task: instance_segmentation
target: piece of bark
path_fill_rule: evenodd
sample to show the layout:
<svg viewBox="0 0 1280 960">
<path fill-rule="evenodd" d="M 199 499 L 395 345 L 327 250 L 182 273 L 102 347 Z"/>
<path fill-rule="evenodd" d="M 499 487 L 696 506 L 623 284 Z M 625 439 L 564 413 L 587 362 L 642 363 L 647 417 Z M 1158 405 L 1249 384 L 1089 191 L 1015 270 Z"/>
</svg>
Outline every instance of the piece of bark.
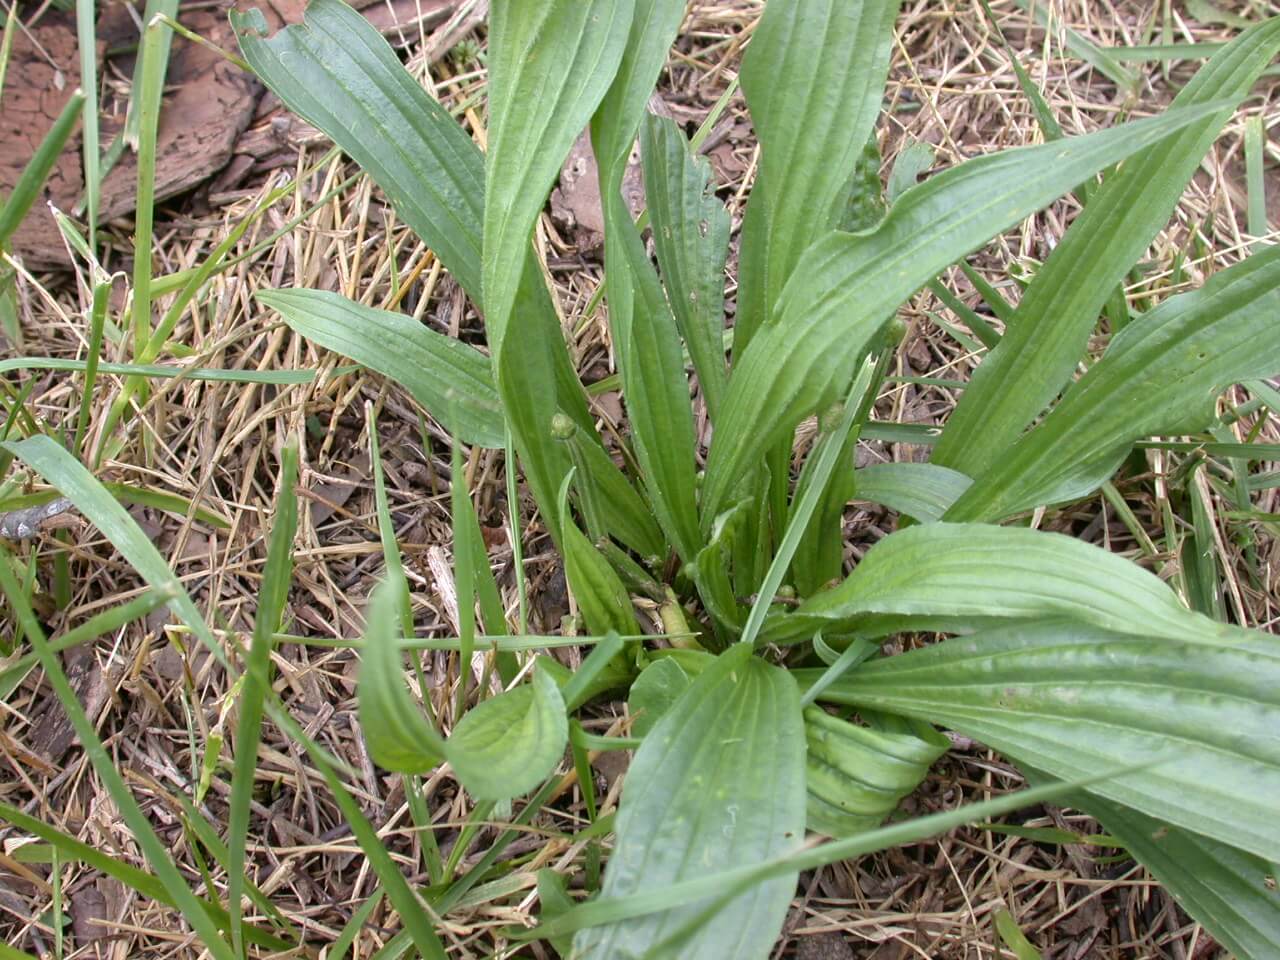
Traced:
<svg viewBox="0 0 1280 960">
<path fill-rule="evenodd" d="M 15 33 L 7 70 L 0 119 L 0 195 L 8 195 L 73 92 L 81 85 L 73 13 L 48 10 L 36 26 Z M 64 242 L 48 207 L 49 202 L 66 211 L 75 203 L 81 188 L 80 136 L 77 131 L 69 140 L 42 191 L 10 243 L 13 251 L 32 269 L 65 263 L 67 256 Z"/>
<path fill-rule="evenodd" d="M 66 653 L 66 673 L 69 681 L 88 717 L 94 722 L 109 698 L 111 682 L 102 669 L 95 655 L 90 650 L 83 648 Z M 52 764 L 57 764 L 78 739 L 61 704 L 52 698 L 46 710 L 42 713 L 27 738 L 31 749 Z"/>
<path fill-rule="evenodd" d="M 157 134 L 155 177 L 155 195 L 158 202 L 185 192 L 222 170 L 230 159 L 239 136 L 250 124 L 263 89 L 257 80 L 210 48 L 175 36 L 172 46 Z M 136 204 L 137 156 L 127 148 L 101 186 L 101 218 L 106 221 L 132 212 Z M 229 52 L 237 48 L 225 10 L 180 10 L 180 23 Z M 102 119 L 102 143 L 109 144 L 123 127 L 127 111 L 117 103 L 112 114 Z"/>
</svg>

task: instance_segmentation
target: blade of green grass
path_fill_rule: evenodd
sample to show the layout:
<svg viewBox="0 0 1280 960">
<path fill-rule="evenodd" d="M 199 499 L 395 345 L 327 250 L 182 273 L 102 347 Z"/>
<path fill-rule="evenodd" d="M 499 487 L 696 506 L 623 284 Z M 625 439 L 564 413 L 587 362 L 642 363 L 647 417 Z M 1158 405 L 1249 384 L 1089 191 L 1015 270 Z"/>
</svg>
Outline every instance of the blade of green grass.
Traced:
<svg viewBox="0 0 1280 960">
<path fill-rule="evenodd" d="M 91 642 L 98 637 L 118 630 L 125 625 L 145 616 L 168 602 L 168 597 L 163 593 L 149 589 L 137 597 L 95 615 L 88 620 L 49 642 L 50 652 L 57 653 Z M 0 669 L 0 701 L 7 702 L 10 695 L 39 661 L 37 653 L 28 653 Z"/>
<path fill-rule="evenodd" d="M 85 379 L 74 439 L 71 449 L 74 455 L 84 458 L 84 440 L 93 401 L 93 393 L 100 363 L 106 314 L 110 301 L 111 283 L 110 278 L 95 279 L 90 310 L 90 335 L 85 370 Z M 96 197 L 94 212 L 96 216 Z"/>
<path fill-rule="evenodd" d="M 168 27 L 149 18 L 145 23 L 137 79 L 124 136 L 138 149 L 137 173 L 132 315 L 132 342 L 135 359 L 141 359 L 151 336 L 152 273 L 155 190 L 156 135 L 171 33 Z M 175 10 L 165 10 L 171 15 L 176 12 L 176 0 L 149 0 L 147 8 L 171 5 Z"/>
<path fill-rule="evenodd" d="M 235 960 L 235 956 L 213 920 L 189 887 L 147 817 L 134 798 L 97 735 L 93 722 L 88 718 L 57 657 L 50 649 L 40 625 L 7 563 L 8 553 L 0 548 L 0 586 L 38 656 L 46 677 L 78 737 L 82 748 L 130 831 L 165 890 L 215 960 Z"/>
<path fill-rule="evenodd" d="M 96 3 L 91 0 L 76 0 L 77 43 L 79 50 L 81 85 L 85 95 L 82 135 L 83 154 L 82 167 L 85 187 L 88 245 L 91 251 L 96 250 L 97 224 L 100 199 L 100 154 L 96 28 Z"/>
<path fill-rule="evenodd" d="M 4 249 L 38 197 L 83 112 L 86 96 L 77 89 L 71 95 L 20 175 L 11 192 L 0 207 L 0 249 Z"/>
<path fill-rule="evenodd" d="M 200 368 L 192 366 L 173 366 L 149 364 L 99 363 L 94 368 L 100 374 L 161 378 L 188 379 L 200 381 L 286 385 L 310 383 L 315 380 L 316 372 L 307 370 L 235 370 Z M 45 357 L 18 357 L 0 361 L 0 373 L 24 370 L 47 370 L 87 372 L 92 361 Z"/>
<path fill-rule="evenodd" d="M 279 630 L 291 583 L 293 540 L 297 523 L 297 500 L 295 489 L 298 455 L 295 447 L 286 444 L 281 453 L 280 475 L 269 547 L 259 595 L 252 641 L 244 671 L 245 682 L 239 704 L 240 712 L 235 741 L 235 755 L 228 818 L 228 847 L 230 852 L 227 893 L 233 948 L 237 956 L 243 956 L 244 944 L 240 933 L 241 897 L 245 881 L 245 860 L 251 801 L 254 789 L 264 703 L 270 688 L 269 670 L 273 635 Z"/>
</svg>

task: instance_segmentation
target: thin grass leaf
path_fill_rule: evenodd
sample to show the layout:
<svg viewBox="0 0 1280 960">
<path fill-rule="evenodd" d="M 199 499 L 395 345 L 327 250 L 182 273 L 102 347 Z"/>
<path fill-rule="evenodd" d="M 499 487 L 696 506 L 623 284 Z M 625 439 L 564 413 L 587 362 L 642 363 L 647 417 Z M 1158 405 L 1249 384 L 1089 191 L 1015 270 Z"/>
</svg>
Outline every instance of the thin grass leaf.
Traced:
<svg viewBox="0 0 1280 960">
<path fill-rule="evenodd" d="M 109 277 L 95 275 L 90 310 L 90 333 L 82 399 L 71 449 L 73 454 L 84 457 L 84 441 L 94 398 L 94 390 L 102 351 L 106 314 L 110 301 L 111 281 Z M 86 167 L 86 178 L 90 174 Z"/>
<path fill-rule="evenodd" d="M 264 702 L 270 691 L 269 667 L 273 644 L 272 637 L 279 630 L 291 583 L 293 541 L 297 523 L 297 497 L 294 489 L 297 476 L 297 449 L 287 444 L 282 450 L 280 472 L 271 536 L 254 623 L 253 639 L 245 666 L 243 691 L 239 701 L 239 717 L 235 740 L 235 755 L 228 818 L 228 910 L 231 921 L 233 949 L 238 956 L 243 954 L 244 944 L 240 934 L 241 896 L 245 881 L 245 859 L 252 796 L 255 784 Z"/>
<path fill-rule="evenodd" d="M 1073 622 L 1060 620 L 1010 625 L 868 663 L 827 688 L 823 700 L 884 710 L 945 725 L 1062 779 L 1073 779 L 1103 767 L 1156 760 L 1156 765 L 1092 787 L 1090 791 L 1147 814 L 1274 861 L 1280 858 L 1280 838 L 1275 834 L 1275 797 L 1280 789 L 1280 746 L 1271 734 L 1280 718 L 1280 657 L 1270 636 L 1255 633 L 1256 642 L 1229 643 L 1211 635 L 1169 641 L 1154 631 L 1123 636 Z"/>
<path fill-rule="evenodd" d="M 804 417 L 831 401 L 851 378 L 855 364 L 892 311 L 944 267 L 1071 188 L 1087 176 L 1213 112 L 1213 107 L 1187 107 L 1153 118 L 1061 142 L 1003 152 L 972 160 L 935 176 L 902 196 L 876 231 L 861 234 L 829 233 L 810 248 L 780 301 L 776 320 L 760 332 L 736 364 L 725 402 L 725 413 L 711 444 L 703 490 L 703 529 L 723 508 L 734 485 Z"/>
<path fill-rule="evenodd" d="M 85 95 L 82 135 L 82 167 L 85 186 L 85 203 L 89 248 L 96 251 L 97 224 L 100 201 L 100 187 L 101 183 L 96 28 L 96 4 L 91 0 L 75 0 L 81 84 Z"/>
<path fill-rule="evenodd" d="M 143 52 L 135 64 L 132 80 L 124 130 L 118 141 L 138 152 L 141 158 L 142 143 L 145 138 L 144 126 L 147 121 L 144 114 L 146 108 L 144 101 L 149 91 L 148 68 L 151 76 L 158 78 L 155 82 L 161 86 L 167 72 L 172 40 L 172 31 L 165 26 L 159 34 L 160 41 L 153 54 L 153 61 L 149 68 L 144 59 L 146 55 L 146 29 L 152 25 L 162 23 L 164 18 L 173 19 L 177 17 L 180 0 L 147 0 L 141 22 L 143 28 L 142 45 Z"/>
<path fill-rule="evenodd" d="M 640 128 L 646 201 L 652 219 L 654 244 L 666 292 L 678 328 L 688 348 L 711 418 L 714 422 L 726 384 L 726 366 L 723 340 L 724 326 L 724 269 L 729 247 L 730 218 L 722 202 L 713 194 L 709 162 L 695 156 L 675 122 L 649 114 Z"/>
<path fill-rule="evenodd" d="M 1031 507 L 1074 499 L 1092 492 L 1112 474 L 1136 440 L 1158 434 L 1185 434 L 1203 428 L 1212 420 L 1216 398 L 1230 384 L 1280 373 L 1280 332 L 1270 320 L 1280 308 L 1280 247 L 1272 247 L 1214 275 L 1201 289 L 1170 298 L 1116 335 L 1102 359 L 1071 387 L 1059 405 L 975 481 L 946 514 L 947 521 L 999 519 Z"/>
<path fill-rule="evenodd" d="M 451 443 L 451 466 L 450 487 L 451 519 L 454 559 L 454 573 L 458 612 L 460 648 L 458 660 L 459 676 L 455 705 L 455 715 L 461 716 L 465 707 L 472 666 L 476 626 L 475 608 L 477 549 L 483 554 L 483 541 L 477 536 L 472 536 L 471 526 L 477 523 L 470 499 L 460 445 L 456 439 Z"/>
<path fill-rule="evenodd" d="M 187 366 L 122 363 L 98 363 L 95 371 L 99 374 L 219 382 L 283 385 L 303 384 L 313 382 L 317 372 L 308 370 L 233 370 Z M 78 372 L 88 372 L 92 361 L 46 357 L 18 357 L 0 361 L 0 373 L 25 370 L 48 370 Z"/>
<path fill-rule="evenodd" d="M 796 687 L 786 673 L 752 656 L 749 645 L 741 645 L 718 658 L 697 677 L 645 739 L 632 761 L 616 822 L 617 841 L 605 872 L 601 902 L 635 901 L 706 872 L 717 863 L 752 864 L 797 846 L 804 832 L 803 737 Z M 795 873 L 760 884 L 719 911 L 682 946 L 681 956 L 752 958 L 768 956 L 794 889 Z M 690 916 L 689 901 L 673 901 L 660 913 L 583 930 L 574 940 L 574 949 L 584 959 L 641 956 L 659 945 Z"/>
<path fill-rule="evenodd" d="M 0 818 L 21 830 L 45 841 L 56 848 L 61 856 L 71 862 L 83 863 L 106 876 L 114 879 L 143 896 L 170 907 L 176 906 L 164 883 L 156 876 L 109 855 L 77 838 L 26 814 L 18 808 L 0 802 Z M 246 940 L 271 950 L 287 951 L 295 948 L 296 944 L 274 936 L 253 926 L 247 926 L 244 931 Z M 220 927 L 226 928 L 227 917 L 219 905 L 200 898 L 200 904 Z"/>
<path fill-rule="evenodd" d="M 86 97 L 81 90 L 76 90 L 71 95 L 25 167 L 8 196 L 0 206 L 0 249 L 4 249 L 38 197 L 82 114 Z M 6 31 L 7 39 L 12 31 Z"/>
<path fill-rule="evenodd" d="M 10 4 L 6 17 L 3 35 L 0 39 L 0 93 L 2 91 L 12 48 L 13 39 L 18 31 L 18 4 Z"/>
<path fill-rule="evenodd" d="M 133 599 L 104 610 L 60 636 L 49 640 L 49 649 L 54 654 L 91 642 L 100 636 L 117 631 L 124 625 L 140 619 L 168 602 L 168 595 L 152 590 L 148 590 Z M 38 654 L 28 653 L 0 668 L 0 701 L 8 702 L 9 697 L 39 661 Z"/>
<path fill-rule="evenodd" d="M 1140 76 L 1124 67 L 1109 51 L 1073 29 L 1059 24 L 1057 28 L 1067 50 L 1096 69 L 1116 84 L 1122 94 L 1133 94 L 1138 90 L 1141 80 Z M 1031 13 L 1036 21 L 1046 28 L 1054 27 L 1050 8 L 1033 0 L 1014 0 L 1020 8 Z"/>
<path fill-rule="evenodd" d="M 1210 60 L 1175 98 L 1168 114 L 1197 105 L 1226 101 L 1226 107 L 1203 115 L 1166 140 L 1137 153 L 1104 180 L 1037 274 L 1022 298 L 1002 340 L 975 371 L 931 456 L 932 462 L 975 476 L 993 465 L 1063 387 L 1080 361 L 1096 320 L 1108 297 L 1166 222 L 1185 187 L 1232 111 L 1280 48 L 1280 18 L 1275 18 L 1242 34 Z"/>
<path fill-rule="evenodd" d="M 296 289 L 259 292 L 256 299 L 280 314 L 293 330 L 313 341 L 353 359 L 401 384 L 427 412 L 465 443 L 501 449 L 505 435 L 502 407 L 494 384 L 489 358 L 474 348 L 428 328 L 407 315 L 365 307 L 333 292 Z"/>
<path fill-rule="evenodd" d="M 358 803 L 336 774 L 334 760 L 287 712 L 280 710 L 273 713 L 289 735 L 306 749 L 317 771 L 325 781 L 371 868 L 380 881 L 387 899 L 393 904 L 408 935 L 405 940 L 416 948 L 425 960 L 448 960 L 433 924 L 433 914 L 406 881 L 373 826 L 365 816 Z"/>
<path fill-rule="evenodd" d="M 154 13 L 163 12 L 171 16 L 176 13 L 177 0 L 148 0 L 141 49 L 124 133 L 125 141 L 137 149 L 137 172 L 134 265 L 132 277 L 132 343 L 135 359 L 141 359 L 151 336 L 153 231 L 155 196 L 156 136 L 165 75 L 172 35 L 168 27 L 152 18 Z"/>
<path fill-rule="evenodd" d="M 226 655 L 178 578 L 161 556 L 150 539 L 106 488 L 49 436 L 35 436 L 19 442 L 6 442 L 2 446 L 33 469 L 71 501 L 85 518 L 89 519 L 153 589 L 169 597 L 169 607 L 210 651 L 219 663 L 227 665 Z"/>
<path fill-rule="evenodd" d="M 0 549 L 0 587 L 39 657 L 46 678 L 72 726 L 87 757 L 169 897 L 215 960 L 235 960 L 235 955 L 220 932 L 218 926 L 189 887 L 147 817 L 134 798 L 97 735 L 93 722 L 88 718 L 57 657 L 50 649 L 42 629 L 8 563 L 9 552 Z"/>
</svg>

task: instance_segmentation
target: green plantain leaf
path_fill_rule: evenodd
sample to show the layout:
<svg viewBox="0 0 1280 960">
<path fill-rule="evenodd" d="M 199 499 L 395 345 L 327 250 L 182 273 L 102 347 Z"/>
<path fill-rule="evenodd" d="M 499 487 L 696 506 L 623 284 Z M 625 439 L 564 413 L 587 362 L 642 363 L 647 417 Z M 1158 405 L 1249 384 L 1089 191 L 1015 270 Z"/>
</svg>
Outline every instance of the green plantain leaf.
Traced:
<svg viewBox="0 0 1280 960">
<path fill-rule="evenodd" d="M 485 172 L 482 282 L 491 350 L 500 357 L 502 345 L 513 310 L 534 225 L 569 148 L 610 86 L 625 50 L 635 0 L 584 3 L 579 0 L 495 0 L 491 7 L 488 49 L 490 117 Z"/>
<path fill-rule="evenodd" d="M 840 221 L 855 160 L 868 141 L 881 106 L 899 0 L 802 0 L 767 5 L 742 62 L 742 85 L 761 148 L 761 160 L 744 227 L 739 309 L 735 324 L 737 350 L 743 349 L 768 317 L 806 247 Z"/>
<path fill-rule="evenodd" d="M 1119 556 L 1068 536 L 1023 528 L 948 523 L 906 528 L 876 543 L 842 585 L 805 601 L 793 614 L 773 620 L 764 633 L 765 640 L 809 636 L 833 623 L 882 636 L 899 628 L 957 630 L 998 620 L 1068 616 L 1104 629 L 1172 639 L 1208 639 L 1235 642 L 1248 633 L 1189 611 L 1159 578 Z"/>
<path fill-rule="evenodd" d="M 1083 354 L 1101 308 L 1167 219 L 1234 106 L 1243 97 L 1280 48 L 1280 18 L 1274 18 L 1240 35 L 1212 58 L 1174 100 L 1171 110 L 1218 101 L 1226 106 L 1202 117 L 1165 141 L 1141 151 L 1104 180 L 1038 273 L 1020 302 L 1004 337 L 975 371 L 932 454 L 932 461 L 974 476 L 990 467 L 1064 386 Z"/>
<path fill-rule="evenodd" d="M 685 14 L 686 4 L 680 0 L 634 0 L 634 11 L 630 13 L 626 47 L 612 81 L 591 121 L 591 136 L 603 183 L 607 182 L 619 187 L 649 100 Z"/>
<path fill-rule="evenodd" d="M 747 645 L 736 646 L 703 671 L 649 733 L 631 763 L 616 822 L 617 842 L 606 869 L 602 899 L 638 897 L 727 866 L 754 864 L 795 848 L 804 834 L 804 737 L 796 685 L 785 672 L 752 656 Z M 575 955 L 587 960 L 682 956 L 747 960 L 769 956 L 793 892 L 796 873 L 785 874 L 757 885 L 725 905 L 677 947 L 662 943 L 702 910 L 688 902 L 655 914 L 582 930 L 574 940 Z"/>
<path fill-rule="evenodd" d="M 708 161 L 696 158 L 675 122 L 649 114 L 641 128 L 646 203 L 652 219 L 654 244 L 666 291 L 678 327 L 687 346 L 713 421 L 718 412 L 726 381 L 724 342 L 724 270 L 729 246 L 730 218 L 723 204 L 710 189 L 711 177 Z"/>
<path fill-rule="evenodd" d="M 674 658 L 665 657 L 654 661 L 641 672 L 630 689 L 628 699 L 628 712 L 634 719 L 631 731 L 631 736 L 644 738 L 676 701 L 692 681 Z"/>
<path fill-rule="evenodd" d="M 489 358 L 474 348 L 426 327 L 409 316 L 364 306 L 333 292 L 299 289 L 264 290 L 256 295 L 263 304 L 279 312 L 291 329 L 308 339 L 351 358 L 402 385 L 425 409 L 463 442 L 501 449 L 506 435 L 501 406 L 494 383 Z"/>
<path fill-rule="evenodd" d="M 566 579 L 589 630 L 594 634 L 604 634 L 612 630 L 621 635 L 633 635 L 637 626 L 630 599 L 620 577 L 603 554 L 580 532 L 569 516 L 565 516 L 562 533 Z"/>
<path fill-rule="evenodd" d="M 687 379 L 677 325 L 620 189 L 626 161 L 649 96 L 681 20 L 684 8 L 673 0 L 641 0 L 636 5 L 627 41 L 628 47 L 614 80 L 591 124 L 592 143 L 599 161 L 599 182 L 605 221 L 605 261 L 609 317 L 635 449 L 649 499 L 663 532 L 685 562 L 693 559 L 699 547 L 695 493 L 694 432 Z"/>
<path fill-rule="evenodd" d="M 1188 637 L 1174 641 L 1154 632 L 1124 636 L 1064 620 L 1012 625 L 871 662 L 828 686 L 822 699 L 871 707 L 944 724 L 1062 779 L 1074 779 L 1106 766 L 1155 762 L 1155 765 L 1091 787 L 1089 791 L 1271 860 L 1280 860 L 1280 835 L 1276 830 L 1276 799 L 1280 790 L 1280 646 L 1267 634 L 1254 634 L 1258 642 L 1241 644 Z"/>
<path fill-rule="evenodd" d="M 361 729 L 371 758 L 382 767 L 401 773 L 423 773 L 432 769 L 445 758 L 445 742 L 408 691 L 400 646 L 396 642 L 398 631 L 398 598 L 392 585 L 386 581 L 378 585 L 370 599 L 366 613 L 366 629 L 357 689 L 358 713 Z"/>
<path fill-rule="evenodd" d="M 1117 333 L 1102 359 L 1071 387 L 1060 404 L 991 466 L 946 513 L 947 520 L 997 520 L 1027 508 L 1086 496 L 1108 478 L 1136 440 L 1158 434 L 1183 434 L 1200 430 L 1213 420 L 1216 397 L 1229 384 L 1280 373 L 1280 331 L 1273 320 L 1280 311 L 1280 247 L 1272 247 L 1213 276 L 1202 288 L 1171 298 Z"/>
<path fill-rule="evenodd" d="M 464 129 L 414 80 L 376 29 L 342 0 L 310 0 L 303 24 L 289 27 L 266 39 L 267 23 L 258 10 L 229 13 L 243 55 L 259 78 L 291 109 L 325 132 L 368 173 L 391 201 L 401 219 L 429 245 L 447 269 L 477 303 L 481 300 L 481 231 L 484 197 L 484 159 Z"/>
<path fill-rule="evenodd" d="M 802 418 L 834 399 L 850 378 L 870 340 L 895 308 L 948 264 L 1072 188 L 1085 177 L 1213 112 L 1214 107 L 1190 107 L 1082 137 L 980 157 L 940 174 L 903 194 L 876 230 L 857 234 L 830 232 L 809 249 L 779 301 L 776 320 L 757 334 L 736 365 L 707 461 L 702 518 L 705 528 L 722 508 L 736 483 L 761 460 L 762 454 L 785 437 Z"/>
<path fill-rule="evenodd" d="M 549 674 L 535 668 L 532 681 L 484 701 L 466 713 L 456 726 L 446 745 L 447 757 L 462 783 L 478 800 L 496 802 L 510 799 L 534 789 L 553 771 L 563 755 L 568 737 L 568 726 L 564 703 L 557 684 Z"/>
<path fill-rule="evenodd" d="M 1159 821 L 1122 805 L 1093 795 L 1084 794 L 1068 798 L 1065 803 L 1091 814 L 1136 857 L 1167 888 L 1190 915 L 1204 925 L 1217 941 L 1243 960 L 1260 960 L 1271 955 L 1280 940 L 1280 889 L 1277 885 L 1277 867 L 1274 863 L 1202 835 Z"/>
<path fill-rule="evenodd" d="M 883 505 L 923 523 L 933 522 L 941 519 L 943 515 L 972 483 L 964 474 L 934 464 L 909 462 L 892 462 L 872 465 L 855 471 L 855 498 Z"/>
<path fill-rule="evenodd" d="M 265 21 L 257 10 L 230 14 L 245 58 L 265 84 L 290 108 L 323 130 L 364 168 L 391 200 L 401 218 L 422 238 L 477 304 L 482 304 L 482 228 L 485 205 L 485 160 L 467 133 L 410 75 L 372 24 L 341 0 L 311 0 L 304 22 L 264 39 Z M 554 494 L 569 465 L 562 450 L 549 438 L 550 420 L 558 408 L 572 417 L 585 430 L 594 432 L 594 424 L 559 328 L 559 321 L 531 246 L 520 249 L 514 297 L 526 328 L 519 362 L 494 363 L 494 377 L 528 480 L 543 510 L 553 538 L 560 534 Z M 489 345 L 496 358 L 505 317 L 489 327 Z"/>
</svg>

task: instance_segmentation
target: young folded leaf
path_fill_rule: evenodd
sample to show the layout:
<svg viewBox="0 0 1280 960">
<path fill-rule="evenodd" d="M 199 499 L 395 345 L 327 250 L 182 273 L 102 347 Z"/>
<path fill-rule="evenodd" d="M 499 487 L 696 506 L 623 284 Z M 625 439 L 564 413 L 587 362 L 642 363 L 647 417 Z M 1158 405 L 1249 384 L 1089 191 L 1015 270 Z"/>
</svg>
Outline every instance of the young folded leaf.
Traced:
<svg viewBox="0 0 1280 960">
<path fill-rule="evenodd" d="M 1275 829 L 1275 797 L 1280 794 L 1280 741 L 1272 734 L 1280 722 L 1280 653 L 1270 636 L 1256 632 L 1256 642 L 1236 644 L 1192 635 L 1176 640 L 1136 629 L 1128 637 L 1075 622 L 1056 620 L 1007 626 L 871 662 L 827 687 L 821 699 L 880 709 L 943 724 L 1058 777 L 1071 780 L 1108 766 L 1155 761 L 1155 765 L 1094 786 L 1088 791 L 1273 861 L 1280 860 L 1280 838 Z"/>
</svg>

